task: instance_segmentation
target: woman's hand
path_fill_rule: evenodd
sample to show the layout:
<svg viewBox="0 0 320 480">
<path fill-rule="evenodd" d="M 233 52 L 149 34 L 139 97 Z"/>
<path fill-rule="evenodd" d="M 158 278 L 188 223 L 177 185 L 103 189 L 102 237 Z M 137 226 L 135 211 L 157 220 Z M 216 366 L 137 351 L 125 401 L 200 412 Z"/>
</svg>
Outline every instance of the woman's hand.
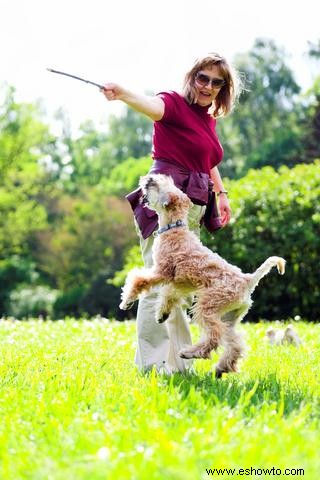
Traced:
<svg viewBox="0 0 320 480">
<path fill-rule="evenodd" d="M 104 85 L 103 89 L 100 90 L 104 95 L 108 101 L 117 100 L 122 100 L 126 97 L 127 92 L 124 88 L 117 84 L 113 83 L 108 83 Z"/>
<path fill-rule="evenodd" d="M 223 227 L 229 223 L 231 216 L 231 209 L 229 201 L 227 196 L 225 193 L 221 193 L 218 198 L 219 198 L 219 210 L 221 218 L 222 225 Z"/>
</svg>

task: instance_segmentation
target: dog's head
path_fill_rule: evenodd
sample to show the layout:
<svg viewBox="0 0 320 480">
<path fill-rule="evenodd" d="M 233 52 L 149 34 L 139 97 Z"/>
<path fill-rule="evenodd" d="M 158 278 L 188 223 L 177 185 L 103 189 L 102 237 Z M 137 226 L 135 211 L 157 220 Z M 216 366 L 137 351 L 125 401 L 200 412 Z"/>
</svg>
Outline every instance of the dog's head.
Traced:
<svg viewBox="0 0 320 480">
<path fill-rule="evenodd" d="M 143 193 L 142 202 L 151 209 L 156 211 L 159 214 L 165 210 L 167 212 L 180 210 L 183 216 L 186 214 L 191 204 L 190 198 L 175 186 L 171 176 L 160 174 L 150 174 L 140 178 L 140 187 Z"/>
</svg>

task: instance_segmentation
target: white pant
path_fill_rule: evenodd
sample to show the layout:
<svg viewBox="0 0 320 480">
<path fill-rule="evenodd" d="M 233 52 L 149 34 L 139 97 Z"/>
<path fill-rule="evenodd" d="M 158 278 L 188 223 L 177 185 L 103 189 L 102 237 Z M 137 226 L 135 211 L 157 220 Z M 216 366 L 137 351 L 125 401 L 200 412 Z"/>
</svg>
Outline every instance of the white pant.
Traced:
<svg viewBox="0 0 320 480">
<path fill-rule="evenodd" d="M 139 302 L 137 316 L 137 347 L 136 351 L 135 362 L 139 368 L 146 370 L 151 369 L 154 365 L 159 370 L 163 370 L 169 373 L 176 371 L 183 371 L 191 366 L 193 360 L 184 360 L 178 356 L 178 352 L 184 347 L 192 344 L 189 326 L 189 321 L 185 311 L 188 306 L 191 306 L 191 298 L 186 300 L 184 307 L 176 307 L 166 322 L 162 324 L 158 324 L 155 319 L 155 302 L 158 288 L 154 288 L 151 292 L 144 295 Z M 192 204 L 190 209 L 188 219 L 189 228 L 198 236 L 200 236 L 200 221 L 204 213 L 205 207 Z M 137 226 L 144 266 L 148 268 L 152 266 L 152 250 L 154 238 L 152 234 L 148 239 L 143 239 Z"/>
</svg>

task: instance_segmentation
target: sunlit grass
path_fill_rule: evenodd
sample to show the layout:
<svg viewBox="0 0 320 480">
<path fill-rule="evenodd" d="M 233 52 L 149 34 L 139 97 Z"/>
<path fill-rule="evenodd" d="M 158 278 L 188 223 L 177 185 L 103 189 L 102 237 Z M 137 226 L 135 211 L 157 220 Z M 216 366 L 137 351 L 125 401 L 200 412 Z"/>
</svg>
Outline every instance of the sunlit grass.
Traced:
<svg viewBox="0 0 320 480">
<path fill-rule="evenodd" d="M 195 362 L 196 374 L 161 376 L 154 372 L 144 375 L 137 371 L 133 362 L 135 343 L 135 324 L 131 322 L 119 323 L 99 319 L 92 321 L 38 322 L 0 321 L 0 416 L 0 478 L 4 480 L 33 479 L 39 480 L 118 479 L 208 479 L 206 468 L 304 468 L 304 479 L 313 480 L 319 479 L 320 415 L 319 388 L 320 326 L 301 322 L 295 326 L 304 343 L 302 349 L 290 346 L 272 347 L 265 342 L 264 335 L 268 324 L 242 325 L 249 348 L 238 375 L 227 375 L 217 382 L 212 374 L 215 359 Z M 197 337 L 197 329 L 193 326 L 193 334 Z"/>
</svg>

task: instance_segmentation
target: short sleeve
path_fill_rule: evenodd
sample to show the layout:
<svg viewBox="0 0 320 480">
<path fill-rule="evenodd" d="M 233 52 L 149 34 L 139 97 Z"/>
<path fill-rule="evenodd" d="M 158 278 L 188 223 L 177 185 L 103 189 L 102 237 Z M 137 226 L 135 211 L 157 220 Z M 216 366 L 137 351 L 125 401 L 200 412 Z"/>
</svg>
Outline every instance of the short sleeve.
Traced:
<svg viewBox="0 0 320 480">
<path fill-rule="evenodd" d="M 163 100 L 165 105 L 164 114 L 161 120 L 160 121 L 168 122 L 173 123 L 178 119 L 179 119 L 179 103 L 180 97 L 176 92 L 170 91 L 168 92 L 160 92 L 156 95 L 158 96 Z"/>
</svg>

